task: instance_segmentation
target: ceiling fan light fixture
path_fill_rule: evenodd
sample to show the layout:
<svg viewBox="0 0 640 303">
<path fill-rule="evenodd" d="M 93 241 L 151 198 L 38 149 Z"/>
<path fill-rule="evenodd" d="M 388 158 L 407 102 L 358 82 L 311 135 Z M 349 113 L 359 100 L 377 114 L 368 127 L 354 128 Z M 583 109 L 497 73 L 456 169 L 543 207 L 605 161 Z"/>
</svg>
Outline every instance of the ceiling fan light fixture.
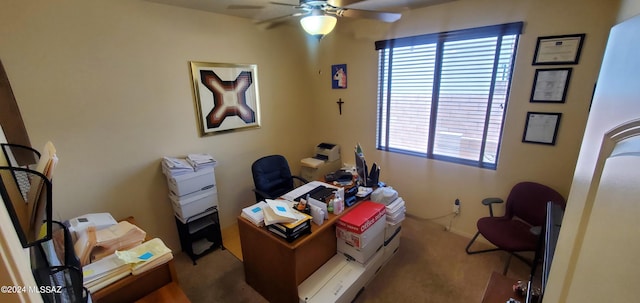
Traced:
<svg viewBox="0 0 640 303">
<path fill-rule="evenodd" d="M 301 25 L 306 32 L 311 35 L 318 36 L 318 35 L 323 36 L 331 32 L 334 28 L 337 22 L 337 18 L 335 16 L 321 15 L 317 15 L 313 14 L 302 18 L 300 20 Z"/>
</svg>

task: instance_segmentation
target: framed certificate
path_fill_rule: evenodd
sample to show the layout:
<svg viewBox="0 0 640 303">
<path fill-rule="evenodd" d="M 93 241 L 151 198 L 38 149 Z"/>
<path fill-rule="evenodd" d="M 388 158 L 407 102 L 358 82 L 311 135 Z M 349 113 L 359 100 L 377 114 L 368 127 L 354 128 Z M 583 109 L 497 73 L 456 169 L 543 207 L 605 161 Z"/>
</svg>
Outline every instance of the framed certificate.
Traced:
<svg viewBox="0 0 640 303">
<path fill-rule="evenodd" d="M 566 98 L 567 90 L 572 70 L 572 68 L 555 68 L 553 69 L 538 69 L 536 70 L 532 89 L 530 102 L 549 102 L 564 103 Z"/>
<path fill-rule="evenodd" d="M 522 142 L 555 145 L 559 124 L 562 113 L 528 112 L 525 125 Z"/>
<path fill-rule="evenodd" d="M 573 64 L 578 64 L 585 34 L 575 34 L 571 35 L 538 37 L 537 43 L 532 65 L 550 65 Z"/>
</svg>

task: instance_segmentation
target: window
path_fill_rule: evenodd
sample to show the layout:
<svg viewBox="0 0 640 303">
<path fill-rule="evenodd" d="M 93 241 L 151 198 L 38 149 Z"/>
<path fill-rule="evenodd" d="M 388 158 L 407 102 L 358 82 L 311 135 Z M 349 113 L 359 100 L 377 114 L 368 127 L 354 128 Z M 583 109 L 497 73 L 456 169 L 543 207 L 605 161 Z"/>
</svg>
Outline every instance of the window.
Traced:
<svg viewBox="0 0 640 303">
<path fill-rule="evenodd" d="M 380 41 L 376 41 L 376 48 L 379 52 L 377 130 L 377 148 L 381 150 L 404 153 L 440 160 L 493 169 L 497 167 L 498 156 L 518 37 L 522 28 L 522 22 Z"/>
</svg>

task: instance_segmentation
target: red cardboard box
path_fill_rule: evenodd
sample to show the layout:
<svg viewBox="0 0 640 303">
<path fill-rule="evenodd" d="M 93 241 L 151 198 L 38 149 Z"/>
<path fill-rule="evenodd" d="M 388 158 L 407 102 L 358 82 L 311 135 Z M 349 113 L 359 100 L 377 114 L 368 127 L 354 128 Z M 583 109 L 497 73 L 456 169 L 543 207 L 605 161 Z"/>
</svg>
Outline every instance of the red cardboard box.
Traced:
<svg viewBox="0 0 640 303">
<path fill-rule="evenodd" d="M 384 231 L 386 219 L 385 215 L 386 211 L 385 205 L 369 201 L 363 201 L 337 221 L 336 236 L 356 248 L 361 249 L 365 247 L 371 239 L 375 238 L 377 234 Z"/>
</svg>

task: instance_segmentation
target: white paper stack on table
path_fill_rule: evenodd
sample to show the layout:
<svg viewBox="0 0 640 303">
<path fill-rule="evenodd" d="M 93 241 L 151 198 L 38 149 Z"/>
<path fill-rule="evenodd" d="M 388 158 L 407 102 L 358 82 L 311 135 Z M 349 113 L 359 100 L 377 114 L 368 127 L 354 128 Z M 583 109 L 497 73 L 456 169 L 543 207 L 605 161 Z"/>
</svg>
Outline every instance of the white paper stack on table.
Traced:
<svg viewBox="0 0 640 303">
<path fill-rule="evenodd" d="M 264 225 L 264 217 L 263 208 L 268 207 L 267 202 L 261 201 L 251 206 L 247 207 L 242 210 L 241 217 L 245 218 L 251 222 L 255 225 L 260 227 Z"/>
<path fill-rule="evenodd" d="M 123 251 L 116 251 L 115 254 L 122 260 L 132 266 L 131 271 L 133 275 L 137 275 L 143 273 L 167 262 L 171 260 L 173 256 L 170 249 L 166 246 L 162 240 L 158 238 L 154 238 L 131 249 Z"/>
<path fill-rule="evenodd" d="M 386 217 L 387 223 L 394 225 L 402 222 L 405 218 L 406 208 L 404 200 L 400 196 L 391 203 L 386 206 Z"/>
<path fill-rule="evenodd" d="M 131 265 L 118 258 L 115 254 L 112 254 L 96 262 L 83 266 L 83 285 L 92 293 L 101 289 L 118 280 L 127 276 L 131 273 Z"/>
<path fill-rule="evenodd" d="M 164 156 L 162 162 L 162 170 L 165 175 L 169 177 L 173 177 L 185 174 L 194 172 L 194 167 L 190 163 L 185 160 L 187 159 L 181 159 L 172 157 L 168 157 Z"/>
<path fill-rule="evenodd" d="M 186 159 L 187 162 L 197 171 L 204 168 L 213 167 L 218 163 L 216 161 L 211 155 L 207 154 L 189 154 Z"/>
</svg>

